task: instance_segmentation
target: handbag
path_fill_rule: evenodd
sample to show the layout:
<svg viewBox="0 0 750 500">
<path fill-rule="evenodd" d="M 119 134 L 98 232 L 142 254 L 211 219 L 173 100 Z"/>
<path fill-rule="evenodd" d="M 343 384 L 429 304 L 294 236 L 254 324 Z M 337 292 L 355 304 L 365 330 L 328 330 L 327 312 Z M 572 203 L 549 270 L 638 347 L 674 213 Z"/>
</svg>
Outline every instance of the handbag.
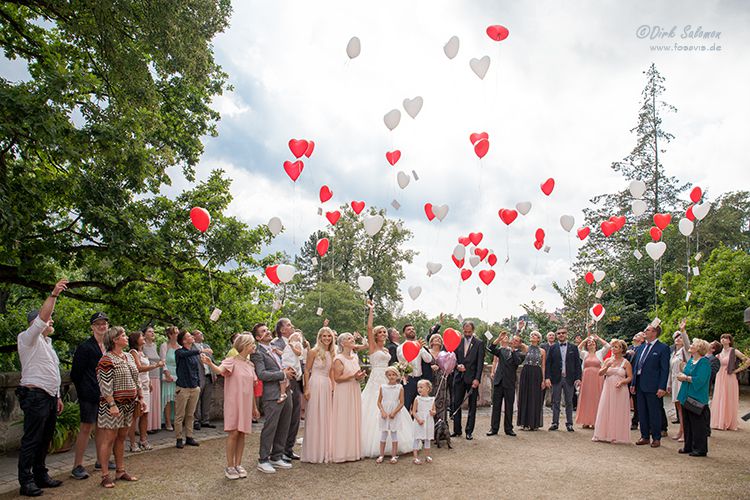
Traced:
<svg viewBox="0 0 750 500">
<path fill-rule="evenodd" d="M 263 383 L 260 379 L 256 379 L 254 385 L 254 396 L 257 397 L 262 397 L 263 393 Z"/>
<path fill-rule="evenodd" d="M 685 401 L 682 406 L 685 409 L 696 415 L 701 415 L 703 412 L 706 405 L 702 403 L 691 397 L 687 397 Z"/>
</svg>

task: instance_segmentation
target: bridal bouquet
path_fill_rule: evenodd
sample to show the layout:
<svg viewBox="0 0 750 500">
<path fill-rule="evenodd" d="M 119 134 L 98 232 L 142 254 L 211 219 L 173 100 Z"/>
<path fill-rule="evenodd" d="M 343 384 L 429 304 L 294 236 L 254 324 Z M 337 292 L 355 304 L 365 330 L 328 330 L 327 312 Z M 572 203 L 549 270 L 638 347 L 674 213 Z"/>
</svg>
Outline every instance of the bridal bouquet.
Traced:
<svg viewBox="0 0 750 500">
<path fill-rule="evenodd" d="M 407 378 L 413 371 L 413 367 L 410 363 L 406 362 L 398 362 L 390 365 L 394 367 L 398 370 L 402 380 L 404 384 L 407 382 Z"/>
</svg>

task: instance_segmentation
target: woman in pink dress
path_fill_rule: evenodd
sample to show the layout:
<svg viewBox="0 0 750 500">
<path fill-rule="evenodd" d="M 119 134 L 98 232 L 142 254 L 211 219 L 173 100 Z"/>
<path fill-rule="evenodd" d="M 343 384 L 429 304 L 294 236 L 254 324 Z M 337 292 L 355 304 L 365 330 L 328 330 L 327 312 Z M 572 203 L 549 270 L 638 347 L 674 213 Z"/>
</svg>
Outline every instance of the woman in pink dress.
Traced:
<svg viewBox="0 0 750 500">
<path fill-rule="evenodd" d="M 733 338 L 731 334 L 723 334 L 720 339 L 723 349 L 719 354 L 720 368 L 716 376 L 714 391 L 710 406 L 711 417 L 710 424 L 711 429 L 726 430 L 738 430 L 738 424 L 739 389 L 737 374 L 747 368 L 750 364 L 750 359 L 741 352 L 733 347 Z M 736 367 L 737 357 L 741 360 L 740 366 Z"/>
<path fill-rule="evenodd" d="M 629 384 L 632 379 L 632 368 L 630 364 L 624 357 L 627 347 L 626 343 L 621 340 L 615 339 L 611 341 L 612 356 L 606 360 L 599 373 L 604 379 L 603 389 L 599 402 L 592 441 L 602 441 L 614 443 L 630 443 L 630 401 Z"/>
<path fill-rule="evenodd" d="M 355 344 L 354 336 L 350 333 L 343 333 L 338 338 L 338 352 L 333 363 L 333 375 L 335 383 L 333 398 L 331 423 L 332 433 L 332 444 L 331 461 L 336 462 L 356 461 L 362 459 L 361 444 L 361 390 L 359 382 L 366 375 L 360 368 L 357 355 L 353 351 Z"/>
<path fill-rule="evenodd" d="M 304 397 L 306 401 L 305 420 L 305 430 L 301 453 L 301 461 L 312 463 L 327 463 L 331 461 L 332 442 L 331 438 L 332 394 L 334 384 L 332 378 L 331 368 L 335 357 L 334 338 L 332 330 L 326 326 L 319 330 L 314 348 L 310 350 L 307 356 L 304 375 Z"/>
<path fill-rule="evenodd" d="M 252 420 L 260 417 L 259 412 L 254 403 L 254 389 L 257 379 L 253 364 L 249 360 L 249 356 L 255 352 L 256 346 L 253 336 L 246 332 L 242 332 L 235 340 L 233 346 L 239 354 L 224 359 L 219 366 L 215 365 L 208 356 L 201 354 L 201 360 L 215 373 L 224 376 L 224 429 L 228 434 L 226 446 L 227 465 L 225 469 L 225 477 L 232 480 L 247 477 L 247 472 L 241 464 L 245 441 L 245 435 L 252 431 Z"/>
<path fill-rule="evenodd" d="M 592 428 L 596 420 L 600 397 L 603 385 L 603 379 L 599 376 L 599 372 L 602 366 L 602 358 L 611 346 L 596 335 L 590 335 L 580 343 L 578 347 L 581 353 L 583 369 L 576 416 L 576 423 L 581 424 L 583 428 Z M 603 347 L 597 352 L 597 342 L 601 343 Z"/>
</svg>

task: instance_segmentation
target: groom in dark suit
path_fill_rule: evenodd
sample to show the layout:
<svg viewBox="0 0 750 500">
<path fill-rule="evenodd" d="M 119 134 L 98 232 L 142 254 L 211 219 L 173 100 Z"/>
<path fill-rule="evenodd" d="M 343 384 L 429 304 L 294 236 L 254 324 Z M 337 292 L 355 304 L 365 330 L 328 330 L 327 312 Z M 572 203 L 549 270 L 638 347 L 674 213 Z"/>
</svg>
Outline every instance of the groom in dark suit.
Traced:
<svg viewBox="0 0 750 500">
<path fill-rule="evenodd" d="M 645 445 L 650 443 L 653 448 L 660 447 L 662 428 L 663 397 L 666 393 L 667 381 L 670 368 L 670 348 L 658 340 L 661 330 L 660 326 L 649 325 L 644 332 L 646 341 L 636 349 L 633 362 L 633 378 L 630 389 L 631 393 L 636 395 L 636 401 L 638 412 L 641 437 L 635 444 L 640 445 Z"/>
<path fill-rule="evenodd" d="M 456 372 L 454 377 L 452 409 L 454 413 L 453 437 L 460 436 L 462 432 L 461 423 L 461 408 L 465 395 L 469 392 L 468 418 L 466 424 L 466 439 L 471 441 L 475 422 L 478 393 L 482 374 L 485 344 L 474 336 L 474 324 L 470 321 L 466 321 L 463 326 L 463 339 L 455 352 L 457 361 Z"/>
<path fill-rule="evenodd" d="M 517 350 L 516 345 L 510 346 L 508 332 L 502 331 L 495 342 L 487 346 L 487 350 L 497 358 L 498 362 L 494 373 L 492 399 L 491 430 L 486 434 L 490 436 L 498 434 L 500 421 L 501 406 L 504 404 L 505 409 L 504 428 L 505 435 L 516 436 L 513 427 L 512 421 L 515 397 L 517 373 L 517 369 L 523 361 L 524 355 Z M 520 345 L 520 339 L 514 339 L 514 344 Z"/>
<path fill-rule="evenodd" d="M 580 385 L 582 372 L 580 354 L 577 346 L 567 342 L 567 328 L 559 328 L 556 333 L 557 342 L 551 345 L 547 354 L 545 371 L 546 375 L 546 386 L 552 388 L 552 424 L 548 430 L 553 431 L 558 430 L 561 398 L 564 393 L 566 410 L 566 427 L 569 432 L 573 432 L 573 394 Z"/>
</svg>

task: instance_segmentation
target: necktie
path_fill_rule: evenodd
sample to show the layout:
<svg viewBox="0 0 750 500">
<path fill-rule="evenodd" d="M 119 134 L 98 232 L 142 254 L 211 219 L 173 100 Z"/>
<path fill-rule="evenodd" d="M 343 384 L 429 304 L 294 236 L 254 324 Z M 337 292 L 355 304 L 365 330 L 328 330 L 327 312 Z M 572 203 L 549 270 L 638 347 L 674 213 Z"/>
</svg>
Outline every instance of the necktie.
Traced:
<svg viewBox="0 0 750 500">
<path fill-rule="evenodd" d="M 565 343 L 561 343 L 560 346 L 561 355 L 562 367 L 561 375 L 564 379 L 566 376 L 566 364 L 567 344 Z"/>
<path fill-rule="evenodd" d="M 471 339 L 466 337 L 464 337 L 464 356 L 467 356 L 469 348 L 471 344 Z"/>
<path fill-rule="evenodd" d="M 641 375 L 642 367 L 648 355 L 653 344 L 649 343 L 647 347 L 644 350 L 643 355 L 639 358 L 638 363 L 637 375 Z"/>
</svg>

